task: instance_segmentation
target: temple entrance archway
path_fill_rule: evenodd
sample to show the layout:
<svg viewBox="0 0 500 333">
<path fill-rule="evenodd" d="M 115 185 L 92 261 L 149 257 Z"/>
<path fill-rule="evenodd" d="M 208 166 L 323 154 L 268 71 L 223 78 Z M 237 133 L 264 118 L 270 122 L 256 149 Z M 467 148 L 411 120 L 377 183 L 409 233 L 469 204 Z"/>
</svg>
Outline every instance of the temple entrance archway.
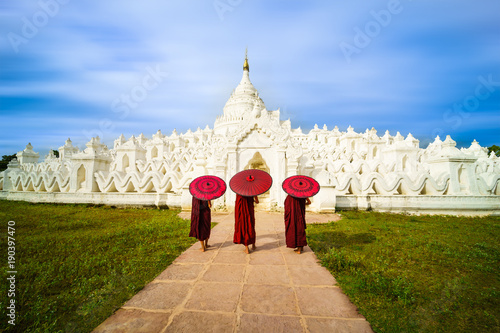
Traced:
<svg viewBox="0 0 500 333">
<path fill-rule="evenodd" d="M 254 169 L 261 170 L 271 174 L 271 170 L 268 164 L 259 151 L 256 151 L 244 167 L 243 170 Z M 259 196 L 259 200 L 260 204 L 256 206 L 256 209 L 263 210 L 261 209 L 268 210 L 270 205 L 271 199 L 270 190 L 269 190 Z"/>
<path fill-rule="evenodd" d="M 256 169 L 264 171 L 270 174 L 270 170 L 266 162 L 263 158 L 260 152 L 256 152 L 244 168 L 244 170 L 251 169 Z"/>
</svg>

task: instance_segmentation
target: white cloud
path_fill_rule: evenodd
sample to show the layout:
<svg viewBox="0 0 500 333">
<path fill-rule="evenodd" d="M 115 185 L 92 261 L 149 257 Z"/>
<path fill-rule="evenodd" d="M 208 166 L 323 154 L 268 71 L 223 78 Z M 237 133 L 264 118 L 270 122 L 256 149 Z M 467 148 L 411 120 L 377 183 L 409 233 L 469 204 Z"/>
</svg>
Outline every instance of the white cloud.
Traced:
<svg viewBox="0 0 500 333">
<path fill-rule="evenodd" d="M 373 17 L 370 11 L 386 8 L 389 1 L 317 2 L 310 3 L 281 1 L 243 1 L 220 20 L 211 1 L 154 1 L 146 3 L 114 1 L 85 3 L 70 1 L 26 44 L 20 45 L 18 55 L 13 51 L 7 39 L 0 39 L 0 60 L 5 65 L 0 71 L 0 105 L 10 113 L 2 136 L 15 138 L 23 149 L 26 141 L 37 141 L 40 146 L 49 145 L 52 134 L 60 132 L 47 124 L 59 124 L 65 128 L 60 141 L 64 142 L 68 132 L 81 133 L 82 128 L 92 130 L 103 119 L 110 119 L 116 127 L 108 136 L 124 131 L 133 134 L 155 132 L 159 123 L 166 134 L 172 130 L 211 126 L 240 79 L 245 46 L 249 47 L 251 79 L 269 108 L 280 108 L 293 117 L 293 126 L 311 127 L 310 122 L 367 127 L 373 124 L 400 130 L 416 132 L 432 119 L 442 122 L 442 113 L 452 104 L 463 99 L 477 85 L 477 76 L 491 74 L 500 81 L 498 22 L 495 14 L 500 10 L 498 1 L 488 0 L 478 4 L 468 1 L 401 1 L 402 11 L 348 64 L 339 46 L 340 41 L 352 42 L 356 27 L 363 28 Z M 110 103 L 142 83 L 147 67 L 158 66 L 170 74 L 123 120 L 113 111 Z M 11 2 L 2 6 L 0 29 L 3 37 L 10 31 L 21 33 L 22 16 L 31 17 L 39 8 L 36 2 Z M 489 113 L 478 108 L 473 122 L 450 133 L 467 141 L 476 126 L 477 136 L 481 136 L 480 127 L 494 126 Z M 39 98 L 38 112 L 51 111 L 26 133 L 23 129 L 28 121 L 15 119 L 16 115 L 32 115 L 38 113 L 32 104 L 22 101 Z M 8 154 L 12 148 L 2 145 L 0 154 Z M 312 120 L 304 114 L 314 114 L 319 118 Z M 483 140 L 485 145 L 494 143 L 492 138 Z M 496 93 L 490 102 L 499 101 Z M 65 118 L 70 113 L 71 121 L 64 122 Z M 188 113 L 190 117 L 177 117 Z"/>
</svg>

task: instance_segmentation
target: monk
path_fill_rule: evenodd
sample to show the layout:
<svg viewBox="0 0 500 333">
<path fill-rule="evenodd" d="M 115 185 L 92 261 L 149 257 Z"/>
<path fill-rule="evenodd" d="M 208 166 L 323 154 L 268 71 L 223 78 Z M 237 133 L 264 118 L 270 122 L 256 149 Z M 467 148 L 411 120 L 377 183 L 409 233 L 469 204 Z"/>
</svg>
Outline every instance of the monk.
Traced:
<svg viewBox="0 0 500 333">
<path fill-rule="evenodd" d="M 310 198 L 298 198 L 288 195 L 285 201 L 285 209 L 284 220 L 285 224 L 286 246 L 290 248 L 294 248 L 294 251 L 299 254 L 303 251 L 303 247 L 307 246 L 306 233 L 305 206 L 311 204 Z"/>
<path fill-rule="evenodd" d="M 189 236 L 197 238 L 201 242 L 201 247 L 200 251 L 205 252 L 208 247 L 208 240 L 210 236 L 211 230 L 211 201 L 206 201 L 198 199 L 193 197 L 192 203 L 191 222 L 191 228 Z"/>
<path fill-rule="evenodd" d="M 245 245 L 245 253 L 249 254 L 250 252 L 248 246 L 252 244 L 252 250 L 256 249 L 255 243 L 256 241 L 255 225 L 254 202 L 258 204 L 259 202 L 257 196 L 253 197 L 247 197 L 236 194 L 235 211 L 235 229 L 233 241 L 236 244 L 241 244 Z"/>
</svg>

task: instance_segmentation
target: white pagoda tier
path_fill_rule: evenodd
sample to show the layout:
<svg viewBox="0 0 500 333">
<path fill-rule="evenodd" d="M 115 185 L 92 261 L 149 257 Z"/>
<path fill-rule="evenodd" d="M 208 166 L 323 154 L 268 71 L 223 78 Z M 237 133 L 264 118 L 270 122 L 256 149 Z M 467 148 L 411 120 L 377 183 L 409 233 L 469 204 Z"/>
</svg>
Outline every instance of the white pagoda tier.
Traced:
<svg viewBox="0 0 500 333">
<path fill-rule="evenodd" d="M 283 180 L 292 175 L 306 175 L 315 178 L 321 185 L 321 191 L 312 199 L 311 211 L 331 212 L 337 209 L 370 209 L 382 211 L 465 214 L 482 215 L 500 212 L 500 161 L 494 154 L 488 155 L 487 150 L 474 141 L 469 148 L 456 149 L 456 143 L 448 135 L 443 142 L 439 137 L 425 149 L 419 148 L 419 141 L 410 134 L 405 138 L 398 132 L 394 137 L 387 131 L 380 137 L 374 128 L 363 133 L 356 133 L 351 126 L 344 132 L 335 127 L 330 131 L 326 125 L 319 129 L 317 125 L 308 133 L 303 133 L 300 128 L 292 129 L 290 120 L 281 121 L 279 110 L 269 111 L 250 80 L 248 59 L 245 59 L 242 79 L 224 106 L 223 114 L 216 119 L 213 129 L 208 128 L 166 135 L 159 131 L 150 138 L 141 135 L 127 139 L 122 135 L 115 141 L 112 149 L 101 143 L 99 137 L 92 138 L 83 152 L 73 146 L 70 139 L 59 149 L 60 156 L 47 155 L 43 162 L 37 163 L 39 156 L 29 143 L 0 175 L 0 198 L 35 202 L 88 203 L 113 205 L 160 206 L 190 209 L 191 199 L 189 184 L 196 177 L 209 174 L 218 176 L 228 183 L 231 177 L 239 171 L 251 168 L 264 170 L 271 174 L 274 186 L 260 198 L 259 210 L 282 210 L 286 194 L 281 187 Z M 214 209 L 233 209 L 236 195 L 228 188 L 226 194 L 214 202 Z"/>
</svg>

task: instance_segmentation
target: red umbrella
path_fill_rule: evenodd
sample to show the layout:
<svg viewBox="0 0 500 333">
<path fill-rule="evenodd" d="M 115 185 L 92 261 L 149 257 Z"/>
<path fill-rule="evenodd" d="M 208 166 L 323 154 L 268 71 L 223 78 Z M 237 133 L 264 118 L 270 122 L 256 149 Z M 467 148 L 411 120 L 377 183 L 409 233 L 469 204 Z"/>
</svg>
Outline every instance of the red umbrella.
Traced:
<svg viewBox="0 0 500 333">
<path fill-rule="evenodd" d="M 271 187 L 272 183 L 272 177 L 266 172 L 261 170 L 253 169 L 249 169 L 240 172 L 233 176 L 230 181 L 230 188 L 236 193 L 240 195 L 249 197 L 252 196 L 257 196 L 267 191 Z"/>
<path fill-rule="evenodd" d="M 225 193 L 227 187 L 225 182 L 220 178 L 215 176 L 208 175 L 204 176 L 200 176 L 192 181 L 189 187 L 190 193 L 196 198 L 202 200 L 212 200 L 217 198 L 221 196 Z"/>
<path fill-rule="evenodd" d="M 313 196 L 319 192 L 320 186 L 318 182 L 312 178 L 307 176 L 297 175 L 289 177 L 283 181 L 282 187 L 285 192 L 290 195 L 297 198 L 305 198 Z"/>
</svg>

